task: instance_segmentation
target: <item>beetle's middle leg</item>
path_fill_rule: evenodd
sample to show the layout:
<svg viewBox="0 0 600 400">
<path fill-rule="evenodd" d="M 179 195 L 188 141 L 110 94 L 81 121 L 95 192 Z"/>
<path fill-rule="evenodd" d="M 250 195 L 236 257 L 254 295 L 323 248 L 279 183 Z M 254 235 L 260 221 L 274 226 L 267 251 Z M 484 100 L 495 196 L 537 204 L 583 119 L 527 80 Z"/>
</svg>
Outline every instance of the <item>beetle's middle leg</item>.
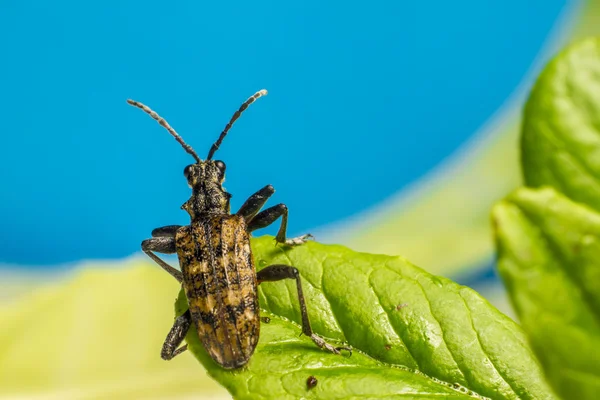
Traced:
<svg viewBox="0 0 600 400">
<path fill-rule="evenodd" d="M 176 319 L 173 326 L 165 339 L 161 353 L 161 357 L 165 360 L 170 360 L 187 349 L 187 345 L 179 346 L 184 339 L 192 323 L 191 314 L 189 310 L 188 310 Z"/>
<path fill-rule="evenodd" d="M 277 281 L 285 279 L 295 279 L 300 307 L 302 322 L 302 330 L 303 334 L 311 338 L 316 345 L 326 350 L 336 354 L 340 354 L 340 350 L 346 350 L 351 352 L 351 348 L 343 346 L 344 347 L 335 347 L 328 343 L 322 338 L 313 332 L 311 327 L 301 283 L 301 279 L 297 268 L 291 266 L 278 264 L 266 267 L 257 273 L 258 284 L 263 283 L 261 282 Z"/>
<path fill-rule="evenodd" d="M 286 238 L 288 215 L 288 207 L 284 204 L 278 204 L 259 213 L 249 221 L 248 228 L 249 232 L 266 227 L 276 221 L 281 216 L 282 218 L 280 228 L 275 238 L 278 243 L 282 243 L 291 246 L 303 244 L 313 235 L 307 234 L 294 238 Z"/>
<path fill-rule="evenodd" d="M 166 271 L 181 283 L 183 279 L 183 276 L 181 272 L 171 266 L 155 254 L 152 252 L 158 252 L 168 254 L 172 254 L 176 252 L 175 237 L 176 231 L 181 227 L 178 225 L 171 225 L 152 230 L 152 234 L 153 238 L 144 240 L 141 246 L 143 251 L 153 260 Z"/>
</svg>

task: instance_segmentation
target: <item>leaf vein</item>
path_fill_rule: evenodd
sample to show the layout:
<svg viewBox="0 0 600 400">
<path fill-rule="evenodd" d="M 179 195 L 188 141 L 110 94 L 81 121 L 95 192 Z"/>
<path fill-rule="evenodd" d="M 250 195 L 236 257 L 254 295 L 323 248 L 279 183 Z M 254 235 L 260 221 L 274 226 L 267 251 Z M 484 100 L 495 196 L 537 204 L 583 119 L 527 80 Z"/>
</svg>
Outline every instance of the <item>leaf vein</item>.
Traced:
<svg viewBox="0 0 600 400">
<path fill-rule="evenodd" d="M 378 303 L 382 310 L 382 313 L 379 315 L 385 315 L 388 323 L 396 334 L 399 339 L 416 366 L 421 371 L 421 366 L 404 339 L 398 331 L 400 330 L 393 325 L 391 315 L 387 309 L 383 306 L 381 298 L 375 289 L 371 278 L 373 273 L 376 269 L 373 269 L 369 272 L 368 277 L 369 287 L 377 299 Z"/>
<path fill-rule="evenodd" d="M 517 393 L 518 393 L 509 381 L 500 370 L 496 365 L 493 358 L 489 356 L 485 349 L 478 330 L 476 329 L 474 324 L 472 312 L 469 306 L 467 301 L 463 297 L 462 293 L 459 293 L 459 295 L 464 304 L 467 311 L 469 315 L 469 319 L 471 326 L 477 337 L 477 341 L 482 352 L 489 359 L 492 366 L 497 373 L 508 386 L 515 395 L 515 396 L 519 397 Z"/>
<path fill-rule="evenodd" d="M 426 291 L 420 281 L 414 280 L 422 292 L 424 296 L 431 315 L 434 320 L 438 325 L 442 334 L 443 340 L 444 345 L 448 351 L 454 362 L 463 379 L 463 381 L 468 387 L 472 387 L 472 382 L 470 382 L 467 376 L 463 370 L 452 350 L 447 344 L 447 339 L 445 331 L 440 321 L 435 314 L 432 307 L 428 296 Z"/>
</svg>

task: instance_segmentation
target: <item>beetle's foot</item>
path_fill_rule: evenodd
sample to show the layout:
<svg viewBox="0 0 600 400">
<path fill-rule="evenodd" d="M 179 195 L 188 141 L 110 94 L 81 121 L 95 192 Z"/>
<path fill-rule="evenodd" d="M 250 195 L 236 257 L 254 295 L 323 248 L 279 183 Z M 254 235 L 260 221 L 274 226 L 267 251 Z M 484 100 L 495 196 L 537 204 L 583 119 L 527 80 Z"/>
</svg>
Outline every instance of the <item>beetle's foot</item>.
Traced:
<svg viewBox="0 0 600 400">
<path fill-rule="evenodd" d="M 293 238 L 289 238 L 284 241 L 282 241 L 276 240 L 280 243 L 282 243 L 288 246 L 297 246 L 303 244 L 310 239 L 314 239 L 314 236 L 310 234 L 306 234 L 301 236 Z"/>
<path fill-rule="evenodd" d="M 352 354 L 352 347 L 350 346 L 342 346 L 340 347 L 336 347 L 337 350 L 341 352 L 343 350 L 347 351 L 349 354 L 350 357 Z"/>
<path fill-rule="evenodd" d="M 332 345 L 326 342 L 324 339 L 317 335 L 313 333 L 311 336 L 311 338 L 315 344 L 319 347 L 332 353 L 337 354 L 339 355 L 341 350 L 345 350 L 352 354 L 352 348 L 347 346 L 335 347 Z"/>
</svg>

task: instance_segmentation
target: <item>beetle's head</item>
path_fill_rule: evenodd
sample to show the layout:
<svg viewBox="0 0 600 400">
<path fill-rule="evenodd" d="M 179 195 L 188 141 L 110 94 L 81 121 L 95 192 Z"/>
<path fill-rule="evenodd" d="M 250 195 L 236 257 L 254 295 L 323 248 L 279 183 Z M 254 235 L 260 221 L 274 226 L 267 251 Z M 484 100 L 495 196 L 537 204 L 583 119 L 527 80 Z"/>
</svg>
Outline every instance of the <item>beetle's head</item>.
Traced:
<svg viewBox="0 0 600 400">
<path fill-rule="evenodd" d="M 182 209 L 186 210 L 192 218 L 201 213 L 229 213 L 230 209 L 229 202 L 231 195 L 224 188 L 222 184 L 225 178 L 225 171 L 226 167 L 223 161 L 204 160 L 198 163 L 186 166 L 184 170 L 184 175 L 193 192 L 189 200 L 182 205 Z"/>
<path fill-rule="evenodd" d="M 191 164 L 185 167 L 183 173 L 187 181 L 190 188 L 196 189 L 200 189 L 202 185 L 211 184 L 215 183 L 221 185 L 224 180 L 226 167 L 225 162 L 218 160 L 206 160 L 195 164 Z"/>
<path fill-rule="evenodd" d="M 229 130 L 247 107 L 260 97 L 266 95 L 267 91 L 263 89 L 259 91 L 245 101 L 233 115 L 215 143 L 211 146 L 206 160 L 201 160 L 194 150 L 185 142 L 167 122 L 155 112 L 143 104 L 132 100 L 127 100 L 128 103 L 141 109 L 147 113 L 169 132 L 197 162 L 184 168 L 184 175 L 193 191 L 192 195 L 188 201 L 182 205 L 182 209 L 186 210 L 192 218 L 203 213 L 220 213 L 229 212 L 229 200 L 231 196 L 222 186 L 225 176 L 225 164 L 221 161 L 212 160 L 213 155 L 218 149 Z"/>
</svg>

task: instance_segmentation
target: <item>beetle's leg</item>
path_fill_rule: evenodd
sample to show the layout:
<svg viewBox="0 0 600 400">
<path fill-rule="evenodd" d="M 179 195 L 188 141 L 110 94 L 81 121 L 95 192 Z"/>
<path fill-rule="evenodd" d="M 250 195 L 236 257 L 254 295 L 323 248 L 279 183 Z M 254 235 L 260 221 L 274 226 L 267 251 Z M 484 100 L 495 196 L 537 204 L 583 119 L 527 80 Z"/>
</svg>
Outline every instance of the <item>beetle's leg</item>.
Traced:
<svg viewBox="0 0 600 400">
<path fill-rule="evenodd" d="M 351 347 L 335 347 L 326 342 L 323 338 L 315 334 L 312 330 L 309 319 L 305 299 L 303 293 L 300 276 L 297 268 L 290 266 L 277 264 L 266 267 L 257 273 L 258 284 L 263 283 L 261 282 L 278 281 L 284 279 L 295 279 L 296 283 L 301 314 L 302 322 L 302 330 L 303 334 L 310 337 L 317 346 L 336 354 L 340 354 L 340 350 L 346 350 L 351 352 Z"/>
<path fill-rule="evenodd" d="M 255 230 L 263 228 L 271 224 L 281 216 L 282 218 L 280 228 L 275 239 L 279 243 L 283 243 L 290 246 L 299 245 L 307 241 L 313 235 L 306 234 L 299 237 L 286 239 L 286 235 L 288 215 L 288 207 L 284 204 L 278 204 L 263 211 L 258 214 L 249 222 L 248 229 L 251 232 Z"/>
<path fill-rule="evenodd" d="M 167 225 L 169 226 L 165 226 L 154 229 L 151 233 L 152 237 L 175 237 L 175 235 L 177 231 L 181 226 L 182 225 Z"/>
<path fill-rule="evenodd" d="M 249 197 L 236 214 L 237 215 L 244 217 L 247 223 L 251 221 L 264 205 L 268 199 L 275 191 L 272 185 L 267 185 Z"/>
<path fill-rule="evenodd" d="M 170 360 L 187 349 L 187 345 L 179 347 L 179 346 L 184 339 L 191 325 L 192 321 L 190 311 L 188 310 L 176 319 L 173 326 L 167 336 L 163 345 L 161 353 L 161 358 L 165 360 Z"/>
<path fill-rule="evenodd" d="M 143 251 L 160 266 L 181 283 L 183 279 L 182 273 L 178 270 L 172 267 L 152 252 L 158 252 L 168 254 L 176 253 L 175 240 L 174 233 L 173 236 L 160 236 L 144 240 L 141 246 Z"/>
</svg>

